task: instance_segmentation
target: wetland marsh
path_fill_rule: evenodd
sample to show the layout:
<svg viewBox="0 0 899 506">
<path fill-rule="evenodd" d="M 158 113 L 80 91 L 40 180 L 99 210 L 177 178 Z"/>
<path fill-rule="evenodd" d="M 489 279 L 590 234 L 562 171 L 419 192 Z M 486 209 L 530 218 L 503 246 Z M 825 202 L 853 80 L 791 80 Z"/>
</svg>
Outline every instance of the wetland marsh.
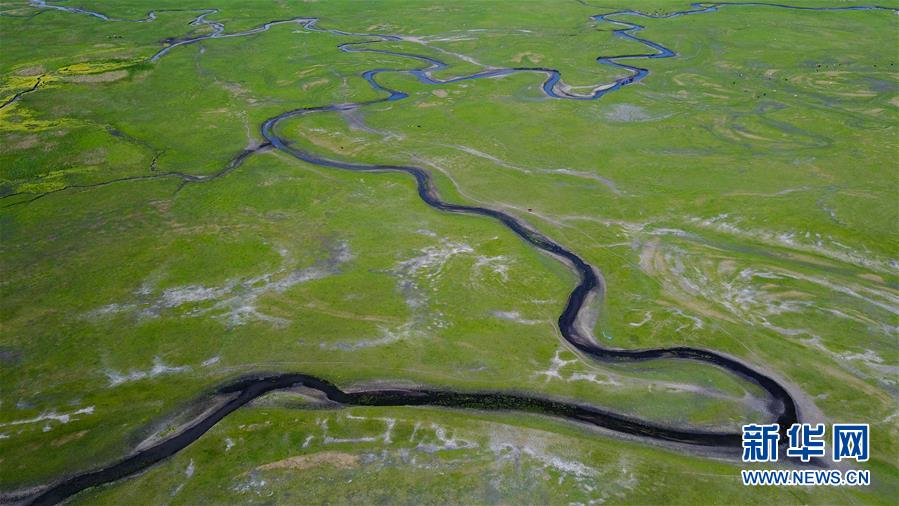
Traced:
<svg viewBox="0 0 899 506">
<path fill-rule="evenodd" d="M 156 4 L 34 1 L 2 3 L 0 21 L 5 42 L 0 120 L 3 339 L 0 402 L 0 499 L 12 502 L 247 502 L 517 502 L 718 502 L 887 503 L 897 488 L 897 330 L 899 326 L 895 134 L 899 88 L 895 71 L 897 10 L 890 6 L 736 3 L 680 5 L 648 1 L 624 9 L 571 3 L 329 3 Z M 745 490 L 738 480 L 741 423 L 870 422 L 874 484 L 858 488 Z M 370 473 L 337 495 L 323 483 L 336 479 L 350 482 Z M 444 485 L 422 486 L 434 472 L 450 476 Z M 702 477 L 703 487 L 684 487 L 683 473 Z M 341 425 L 342 436 L 328 435 L 328 422 Z"/>
</svg>

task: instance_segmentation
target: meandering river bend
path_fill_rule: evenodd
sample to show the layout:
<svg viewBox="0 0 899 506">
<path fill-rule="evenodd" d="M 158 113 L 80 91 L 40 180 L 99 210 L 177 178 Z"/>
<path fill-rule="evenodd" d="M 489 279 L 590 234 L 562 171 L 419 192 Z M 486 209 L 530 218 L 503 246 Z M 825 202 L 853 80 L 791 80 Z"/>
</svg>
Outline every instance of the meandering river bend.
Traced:
<svg viewBox="0 0 899 506">
<path fill-rule="evenodd" d="M 358 109 L 380 103 L 403 100 L 408 94 L 379 84 L 378 76 L 387 73 L 408 73 L 427 84 L 441 85 L 461 81 L 525 72 L 544 75 L 541 92 L 554 99 L 594 100 L 648 77 L 649 71 L 622 61 L 676 57 L 676 53 L 658 43 L 634 35 L 644 28 L 619 17 L 668 18 L 713 12 L 725 6 L 764 7 L 818 11 L 895 10 L 874 6 L 824 7 L 816 8 L 750 2 L 693 4 L 691 8 L 656 17 L 629 9 L 593 16 L 594 20 L 622 26 L 613 33 L 647 47 L 647 53 L 601 56 L 596 62 L 625 70 L 629 76 L 595 86 L 590 93 L 580 95 L 565 91 L 560 71 L 544 67 L 491 69 L 468 75 L 445 79 L 434 78 L 434 72 L 447 68 L 446 63 L 431 57 L 368 47 L 377 42 L 403 40 L 399 35 L 356 34 L 318 27 L 318 19 L 302 17 L 272 21 L 243 32 L 227 33 L 223 24 L 207 20 L 217 9 L 202 9 L 190 24 L 211 25 L 211 33 L 193 38 L 169 39 L 169 44 L 150 58 L 155 62 L 176 48 L 211 39 L 243 36 L 263 32 L 278 24 L 300 23 L 308 30 L 328 32 L 336 36 L 366 37 L 372 40 L 340 44 L 341 51 L 379 53 L 420 61 L 424 66 L 413 70 L 373 69 L 361 75 L 373 88 L 386 94 L 384 98 L 363 102 L 333 104 L 287 111 L 263 122 L 260 130 L 268 145 L 305 162 L 322 167 L 362 172 L 399 172 L 415 178 L 419 197 L 428 205 L 443 212 L 474 215 L 492 219 L 505 226 L 530 245 L 558 259 L 572 270 L 578 279 L 558 320 L 559 333 L 573 348 L 589 359 L 605 362 L 632 362 L 659 359 L 682 359 L 712 364 L 760 386 L 769 395 L 769 416 L 785 430 L 800 419 L 794 398 L 778 381 L 737 358 L 710 350 L 682 346 L 633 350 L 607 348 L 596 344 L 585 318 L 588 304 L 601 300 L 605 289 L 599 271 L 576 254 L 512 215 L 494 209 L 447 202 L 440 197 L 427 170 L 415 166 L 366 164 L 328 158 L 297 147 L 278 132 L 279 124 L 288 119 Z M 591 406 L 532 395 L 504 392 L 468 392 L 427 389 L 377 389 L 347 392 L 324 379 L 295 372 L 250 374 L 219 387 L 218 393 L 229 397 L 227 401 L 173 436 L 107 466 L 65 478 L 25 500 L 33 504 L 55 504 L 87 488 L 128 477 L 184 449 L 229 414 L 268 392 L 299 387 L 315 390 L 330 401 L 348 406 L 440 406 L 458 409 L 515 410 L 553 416 L 641 438 L 707 447 L 731 448 L 735 455 L 740 445 L 740 434 L 678 429 L 598 409 Z M 32 0 L 34 7 L 88 15 L 109 22 L 148 22 L 156 19 L 156 11 L 150 11 L 144 19 L 116 19 L 95 11 Z M 233 170 L 252 152 L 244 151 L 223 173 Z"/>
</svg>

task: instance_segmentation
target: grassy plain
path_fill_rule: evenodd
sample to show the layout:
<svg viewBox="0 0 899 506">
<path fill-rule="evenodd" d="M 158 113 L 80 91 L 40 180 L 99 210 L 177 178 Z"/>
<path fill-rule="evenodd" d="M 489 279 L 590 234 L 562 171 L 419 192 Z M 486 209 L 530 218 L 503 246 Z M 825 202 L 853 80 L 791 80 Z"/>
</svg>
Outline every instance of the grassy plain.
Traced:
<svg viewBox="0 0 899 506">
<path fill-rule="evenodd" d="M 186 451 L 138 478 L 85 494 L 80 501 L 272 501 L 348 502 L 393 497 L 410 502 L 512 502 L 540 496 L 548 501 L 886 503 L 899 484 L 896 384 L 899 283 L 895 158 L 897 106 L 896 15 L 886 12 L 805 12 L 735 5 L 710 14 L 644 21 L 643 35 L 680 53 L 677 58 L 631 61 L 652 71 L 647 80 L 593 102 L 550 100 L 539 93 L 540 75 L 517 75 L 431 87 L 407 75 L 383 75 L 381 84 L 410 93 L 410 98 L 345 114 L 314 115 L 281 125 L 298 146 L 342 160 L 419 165 L 432 171 L 444 198 L 503 209 L 526 220 L 600 268 L 609 286 L 594 333 L 612 347 L 697 345 L 737 355 L 787 381 L 821 422 L 859 421 L 872 423 L 874 486 L 858 490 L 744 490 L 736 466 L 606 436 L 538 417 L 411 409 L 311 411 L 277 397 L 236 413 Z M 149 436 L 171 431 L 174 416 L 221 381 L 252 371 L 295 371 L 317 374 L 347 388 L 381 382 L 536 392 L 580 400 L 663 423 L 729 430 L 764 415 L 756 388 L 709 366 L 675 362 L 606 367 L 582 360 L 562 345 L 554 324 L 575 279 L 564 267 L 487 219 L 437 213 L 418 200 L 410 178 L 383 174 L 362 175 L 317 168 L 269 150 L 222 177 L 184 185 L 176 173 L 214 175 L 243 149 L 260 144 L 259 124 L 286 109 L 380 98 L 359 75 L 370 68 L 418 68 L 421 63 L 395 56 L 338 52 L 337 44 L 371 39 L 312 32 L 290 23 L 249 37 L 223 38 L 177 48 L 154 64 L 147 61 L 167 39 L 209 30 L 187 24 L 197 13 L 169 12 L 148 23 L 112 22 L 10 2 L 1 5 L 0 101 L 42 84 L 0 111 L 1 340 L 0 345 L 0 490 L 37 485 L 124 455 Z M 469 74 L 484 66 L 543 66 L 559 69 L 572 87 L 594 85 L 625 74 L 594 62 L 596 56 L 646 51 L 589 17 L 613 9 L 575 3 L 435 4 L 393 1 L 376 4 L 223 2 L 214 18 L 233 32 L 296 16 L 319 17 L 321 27 L 409 37 L 376 46 L 436 57 L 450 64 L 440 77 Z M 149 8 L 190 7 L 183 2 L 84 2 L 76 5 L 124 18 L 143 18 Z M 343 438 L 372 440 L 325 443 L 321 419 Z M 267 470 L 260 466 L 300 455 L 325 455 Z M 669 2 L 644 2 L 635 7 L 653 12 L 678 10 Z M 436 426 L 472 444 L 454 450 Z M 396 418 L 395 433 L 385 440 L 385 420 Z M 428 432 L 413 438 L 416 422 Z M 332 480 L 350 481 L 335 492 Z"/>
</svg>

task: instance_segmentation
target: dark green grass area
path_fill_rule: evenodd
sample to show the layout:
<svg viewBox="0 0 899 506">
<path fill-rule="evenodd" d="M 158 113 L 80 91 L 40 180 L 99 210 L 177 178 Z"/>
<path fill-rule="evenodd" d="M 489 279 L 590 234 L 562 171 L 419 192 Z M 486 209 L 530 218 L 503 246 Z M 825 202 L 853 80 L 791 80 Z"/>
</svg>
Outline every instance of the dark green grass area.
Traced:
<svg viewBox="0 0 899 506">
<path fill-rule="evenodd" d="M 896 204 L 897 16 L 889 12 L 818 12 L 731 6 L 714 13 L 660 20 L 618 17 L 647 26 L 639 35 L 672 48 L 677 58 L 627 61 L 652 71 L 645 80 L 592 102 L 547 99 L 541 92 L 542 74 L 523 74 L 429 86 L 406 74 L 381 74 L 378 83 L 410 94 L 406 100 L 283 121 L 277 130 L 295 146 L 335 160 L 414 165 L 430 171 L 443 200 L 500 209 L 523 220 L 602 270 L 607 294 L 595 307 L 594 334 L 602 345 L 630 348 L 688 345 L 733 354 L 788 385 L 807 421 L 871 423 L 874 485 L 863 489 L 744 489 L 737 466 L 537 417 L 406 408 L 315 410 L 291 396 L 275 396 L 234 414 L 181 454 L 140 476 L 78 497 L 90 503 L 170 502 L 648 503 L 888 503 L 896 489 L 899 208 Z M 21 1 L 0 3 L 0 102 L 39 85 L 0 113 L 0 490 L 35 486 L 118 459 L 142 443 L 172 433 L 197 410 L 214 386 L 252 371 L 305 372 L 347 388 L 387 384 L 525 392 L 570 399 L 673 426 L 732 431 L 767 416 L 761 390 L 713 367 L 674 361 L 602 366 L 581 358 L 564 346 L 555 323 L 576 280 L 558 259 L 539 253 L 494 220 L 436 212 L 419 200 L 411 177 L 393 174 L 358 174 L 308 165 L 270 149 L 251 155 L 237 170 L 185 185 L 186 176 L 216 176 L 240 153 L 262 144 L 261 123 L 291 109 L 383 99 L 360 75 L 372 68 L 416 69 L 422 62 L 392 55 L 340 52 L 337 45 L 374 39 L 310 31 L 293 22 L 251 36 L 215 39 L 176 48 L 154 64 L 148 59 L 172 39 L 207 34 L 210 27 L 188 25 L 208 3 L 197 2 L 68 2 L 119 17 L 141 19 L 152 9 L 181 8 L 147 23 L 105 22 L 87 15 L 38 10 Z M 444 79 L 494 67 L 551 67 L 575 93 L 627 74 L 595 62 L 598 56 L 647 51 L 645 46 L 612 35 L 621 25 L 595 22 L 589 16 L 626 7 L 659 14 L 687 7 L 670 2 L 634 2 L 623 6 L 568 2 L 219 2 L 210 18 L 234 33 L 274 20 L 316 16 L 322 29 L 402 35 L 403 40 L 364 45 L 445 60 Z M 453 433 L 472 445 L 451 450 Z M 323 420 L 332 438 L 359 440 L 324 443 Z M 263 469 L 266 464 L 299 456 L 301 460 Z M 396 419 L 388 442 L 385 419 Z"/>
</svg>

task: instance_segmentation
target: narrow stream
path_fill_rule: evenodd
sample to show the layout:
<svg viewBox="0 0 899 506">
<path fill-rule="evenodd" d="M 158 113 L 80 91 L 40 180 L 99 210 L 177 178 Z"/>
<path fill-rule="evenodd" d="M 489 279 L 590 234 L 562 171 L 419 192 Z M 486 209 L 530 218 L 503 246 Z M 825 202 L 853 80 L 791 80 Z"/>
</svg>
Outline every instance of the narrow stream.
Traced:
<svg viewBox="0 0 899 506">
<path fill-rule="evenodd" d="M 416 166 L 367 164 L 330 159 L 299 148 L 277 133 L 280 122 L 313 114 L 340 112 L 407 98 L 407 93 L 380 85 L 377 76 L 387 73 L 407 73 L 426 84 L 441 85 L 460 81 L 526 72 L 546 75 L 540 90 L 547 96 L 555 99 L 594 100 L 645 78 L 650 71 L 620 62 L 626 60 L 676 57 L 676 53 L 662 45 L 634 35 L 645 27 L 616 19 L 622 15 L 658 19 L 713 12 L 724 6 L 769 7 L 814 11 L 893 10 L 882 7 L 861 6 L 818 8 L 746 2 L 693 4 L 691 9 L 656 17 L 628 9 L 591 17 L 597 21 L 624 26 L 614 31 L 616 35 L 644 45 L 650 52 L 598 57 L 596 62 L 625 70 L 630 74 L 613 82 L 596 86 L 588 95 L 573 94 L 565 91 L 559 70 L 541 67 L 492 69 L 464 76 L 442 79 L 435 78 L 432 73 L 447 68 L 447 64 L 434 58 L 367 47 L 372 43 L 403 40 L 396 35 L 358 34 L 319 28 L 314 17 L 272 21 L 244 32 L 226 33 L 223 24 L 206 20 L 217 9 L 202 9 L 191 25 L 211 25 L 211 33 L 191 38 L 177 39 L 151 57 L 155 62 L 176 47 L 216 38 L 243 36 L 263 32 L 280 23 L 299 23 L 309 30 L 327 32 L 337 36 L 369 37 L 373 40 L 339 44 L 340 51 L 386 54 L 422 62 L 424 67 L 408 70 L 380 68 L 367 71 L 361 75 L 374 89 L 387 93 L 384 98 L 360 103 L 343 103 L 289 110 L 262 123 L 261 133 L 273 148 L 316 166 L 362 172 L 397 172 L 410 175 L 416 180 L 418 195 L 426 204 L 440 211 L 481 216 L 497 221 L 534 247 L 564 262 L 579 278 L 558 320 L 559 332 L 570 345 L 584 355 L 600 362 L 633 362 L 660 359 L 686 359 L 711 364 L 758 385 L 768 393 L 771 420 L 780 424 L 783 431 L 799 419 L 794 399 L 781 384 L 738 359 L 718 352 L 690 347 L 676 347 L 629 350 L 599 347 L 586 324 L 585 306 L 603 297 L 604 287 L 599 271 L 577 255 L 517 218 L 495 209 L 451 203 L 440 198 L 429 172 Z M 459 409 L 512 410 L 543 414 L 592 425 L 631 436 L 700 446 L 730 448 L 736 456 L 741 434 L 683 430 L 604 411 L 595 407 L 536 396 L 504 392 L 466 392 L 425 389 L 386 389 L 346 392 L 325 380 L 300 373 L 260 374 L 240 379 L 219 388 L 219 393 L 233 396 L 229 401 L 174 436 L 102 468 L 63 479 L 30 499 L 32 504 L 54 504 L 85 489 L 133 475 L 189 446 L 228 414 L 267 393 L 283 389 L 303 387 L 319 391 L 331 401 L 348 406 L 441 406 Z M 93 16 L 106 21 L 146 22 L 157 18 L 154 10 L 141 20 L 117 19 L 92 11 L 34 0 L 31 5 Z M 247 151 L 238 158 L 240 162 L 252 153 Z"/>
</svg>

